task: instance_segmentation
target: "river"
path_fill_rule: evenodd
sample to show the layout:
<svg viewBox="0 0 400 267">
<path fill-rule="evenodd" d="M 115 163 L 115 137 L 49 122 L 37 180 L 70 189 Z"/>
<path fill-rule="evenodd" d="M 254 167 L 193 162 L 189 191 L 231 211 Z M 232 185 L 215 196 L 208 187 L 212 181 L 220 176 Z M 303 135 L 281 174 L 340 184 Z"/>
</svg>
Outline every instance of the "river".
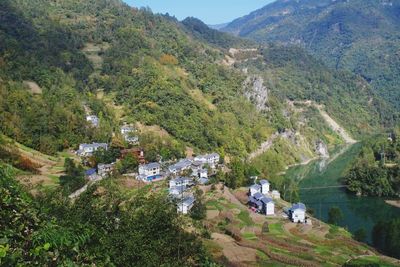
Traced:
<svg viewBox="0 0 400 267">
<path fill-rule="evenodd" d="M 315 217 L 326 222 L 328 218 L 328 212 L 331 207 L 336 206 L 340 208 L 344 216 L 343 220 L 338 225 L 345 227 L 352 233 L 361 228 L 365 229 L 367 233 L 367 241 L 371 243 L 371 234 L 373 226 L 380 220 L 388 220 L 393 218 L 400 217 L 400 209 L 392 206 L 385 203 L 383 198 L 371 197 L 357 197 L 356 195 L 346 192 L 345 188 L 336 187 L 341 185 L 341 179 L 344 173 L 358 154 L 361 148 L 361 144 L 359 143 L 354 145 L 337 149 L 332 155 L 331 159 L 314 161 L 306 165 L 292 167 L 286 172 L 286 176 L 299 182 L 300 194 L 301 201 L 306 204 L 307 208 L 313 209 Z"/>
</svg>

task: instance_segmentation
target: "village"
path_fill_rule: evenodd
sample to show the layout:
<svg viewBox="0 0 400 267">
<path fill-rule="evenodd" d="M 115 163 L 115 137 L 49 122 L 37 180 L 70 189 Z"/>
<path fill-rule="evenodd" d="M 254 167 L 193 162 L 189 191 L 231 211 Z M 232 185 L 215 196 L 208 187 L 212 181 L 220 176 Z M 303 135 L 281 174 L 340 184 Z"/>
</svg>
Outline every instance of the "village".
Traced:
<svg viewBox="0 0 400 267">
<path fill-rule="evenodd" d="M 136 172 L 123 174 L 144 183 L 154 183 L 166 180 L 168 181 L 168 192 L 170 199 L 176 203 L 177 212 L 184 214 L 188 214 L 195 204 L 196 199 L 193 193 L 193 188 L 198 185 L 203 186 L 210 184 L 210 177 L 214 176 L 218 170 L 225 168 L 223 161 L 218 153 L 213 153 L 200 155 L 179 159 L 172 163 L 168 162 L 146 162 L 144 155 L 145 151 L 138 146 L 139 142 L 139 138 L 136 134 L 137 131 L 134 126 L 124 124 L 120 129 L 120 133 L 124 139 L 130 146 L 130 148 L 121 150 L 121 158 L 130 155 L 136 158 L 139 164 Z M 276 190 L 271 190 L 271 183 L 267 180 L 254 176 L 250 179 L 255 183 L 248 187 L 247 198 L 247 203 L 249 211 L 266 216 L 281 216 L 288 219 L 294 223 L 310 224 L 312 220 L 307 220 L 306 211 L 306 206 L 302 203 L 295 203 L 289 208 L 285 208 L 281 214 L 276 213 L 275 201 L 280 199 L 280 192 Z M 70 195 L 70 198 L 74 198 L 86 190 L 88 184 L 92 184 L 110 176 L 114 173 L 117 161 L 110 163 L 98 163 L 96 168 L 91 168 L 85 171 L 85 175 L 88 181 L 87 185 Z M 109 147 L 108 143 L 100 143 L 94 142 L 90 144 L 80 144 L 76 153 L 82 160 L 85 163 L 95 152 L 100 150 L 107 151 Z M 100 120 L 96 115 L 89 115 L 85 118 L 92 127 L 98 127 Z"/>
</svg>

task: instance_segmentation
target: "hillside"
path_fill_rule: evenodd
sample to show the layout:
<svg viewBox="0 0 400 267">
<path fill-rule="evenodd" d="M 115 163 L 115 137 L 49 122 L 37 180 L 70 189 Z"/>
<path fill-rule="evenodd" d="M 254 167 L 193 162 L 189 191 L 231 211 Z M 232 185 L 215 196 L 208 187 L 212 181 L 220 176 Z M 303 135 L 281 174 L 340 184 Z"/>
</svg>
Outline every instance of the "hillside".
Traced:
<svg viewBox="0 0 400 267">
<path fill-rule="evenodd" d="M 349 70 L 361 76 L 371 84 L 376 92 L 399 109 L 400 105 L 400 94 L 398 88 L 400 73 L 399 37 L 400 33 L 400 5 L 397 1 L 373 0 L 332 1 L 328 0 L 320 1 L 313 0 L 289 1 L 279 0 L 241 18 L 234 20 L 221 30 L 264 43 L 276 42 L 301 46 L 324 61 L 330 68 Z"/>
<path fill-rule="evenodd" d="M 75 148 L 82 142 L 115 142 L 113 135 L 124 122 L 143 125 L 142 129 L 158 129 L 163 133 L 161 138 L 145 138 L 141 146 L 151 148 L 150 155 L 161 155 L 165 161 L 184 154 L 187 147 L 195 152 L 215 150 L 224 156 L 244 158 L 255 151 L 275 133 L 287 130 L 290 134 L 274 147 L 275 154 L 266 155 L 258 160 L 258 165 L 272 167 L 266 174 L 275 175 L 288 165 L 308 160 L 317 156 L 315 145 L 321 140 L 330 148 L 345 141 L 327 125 L 317 110 L 308 107 L 292 108 L 291 101 L 311 101 L 324 106 L 327 113 L 356 138 L 380 131 L 397 120 L 397 114 L 361 79 L 346 72 L 333 71 L 301 49 L 272 45 L 258 48 L 251 42 L 212 30 L 199 20 L 190 17 L 181 23 L 169 16 L 154 15 L 148 10 L 131 8 L 120 1 L 73 1 L 19 0 L 1 2 L 1 19 L 0 34 L 5 41 L 0 46 L 0 61 L 3 67 L 0 72 L 0 116 L 3 122 L 0 126 L 2 133 L 31 148 L 53 155 L 65 149 Z M 92 127 L 84 120 L 88 112 L 100 116 L 100 127 Z M 279 158 L 277 165 L 274 158 Z"/>
</svg>

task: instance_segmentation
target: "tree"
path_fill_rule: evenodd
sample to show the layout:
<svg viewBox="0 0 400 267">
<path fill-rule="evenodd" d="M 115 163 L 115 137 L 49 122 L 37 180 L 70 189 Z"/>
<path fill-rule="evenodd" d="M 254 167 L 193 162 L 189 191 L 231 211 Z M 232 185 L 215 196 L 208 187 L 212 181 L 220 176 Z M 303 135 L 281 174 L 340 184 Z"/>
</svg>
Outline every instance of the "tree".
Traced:
<svg viewBox="0 0 400 267">
<path fill-rule="evenodd" d="M 63 188 L 64 194 L 68 194 L 82 187 L 85 183 L 84 170 L 82 166 L 77 166 L 73 160 L 69 158 L 66 158 L 64 164 L 66 175 L 60 176 L 60 184 Z"/>
<path fill-rule="evenodd" d="M 196 189 L 194 195 L 196 200 L 194 205 L 191 210 L 190 213 L 191 218 L 195 219 L 196 220 L 201 220 L 205 218 L 206 216 L 206 207 L 204 203 L 203 191 L 197 188 Z"/>
<path fill-rule="evenodd" d="M 383 222 L 378 223 L 374 226 L 372 235 L 373 239 L 373 243 L 375 247 L 392 257 L 400 258 L 400 219 L 398 218 L 389 221 Z"/>
<path fill-rule="evenodd" d="M 120 174 L 124 174 L 128 172 L 131 172 L 137 170 L 139 163 L 137 158 L 131 154 L 128 154 L 121 160 L 117 163 L 117 169 Z"/>
<path fill-rule="evenodd" d="M 365 242 L 366 236 L 367 234 L 365 229 L 363 228 L 361 228 L 356 231 L 355 232 L 353 236 L 354 239 L 360 242 Z"/>
<path fill-rule="evenodd" d="M 109 164 L 116 161 L 116 159 L 120 157 L 120 150 L 115 148 L 111 148 L 107 150 L 101 148 L 101 149 L 96 150 L 93 154 L 93 157 L 97 165 L 98 164 L 100 163 Z"/>
<path fill-rule="evenodd" d="M 328 223 L 335 225 L 339 225 L 338 224 L 343 218 L 343 214 L 339 207 L 331 207 L 328 213 Z"/>
</svg>

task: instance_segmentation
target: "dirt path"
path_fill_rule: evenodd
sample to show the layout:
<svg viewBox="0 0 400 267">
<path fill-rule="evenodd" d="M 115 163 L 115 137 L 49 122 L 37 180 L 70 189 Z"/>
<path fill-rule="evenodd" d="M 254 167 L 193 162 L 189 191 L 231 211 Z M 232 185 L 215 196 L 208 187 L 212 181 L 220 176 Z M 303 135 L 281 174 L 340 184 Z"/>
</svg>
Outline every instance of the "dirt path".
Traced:
<svg viewBox="0 0 400 267">
<path fill-rule="evenodd" d="M 261 144 L 258 149 L 253 152 L 249 154 L 248 159 L 250 161 L 255 158 L 261 155 L 270 149 L 273 144 L 274 140 L 275 140 L 281 135 L 278 133 L 274 133 L 269 139 Z"/>
</svg>

